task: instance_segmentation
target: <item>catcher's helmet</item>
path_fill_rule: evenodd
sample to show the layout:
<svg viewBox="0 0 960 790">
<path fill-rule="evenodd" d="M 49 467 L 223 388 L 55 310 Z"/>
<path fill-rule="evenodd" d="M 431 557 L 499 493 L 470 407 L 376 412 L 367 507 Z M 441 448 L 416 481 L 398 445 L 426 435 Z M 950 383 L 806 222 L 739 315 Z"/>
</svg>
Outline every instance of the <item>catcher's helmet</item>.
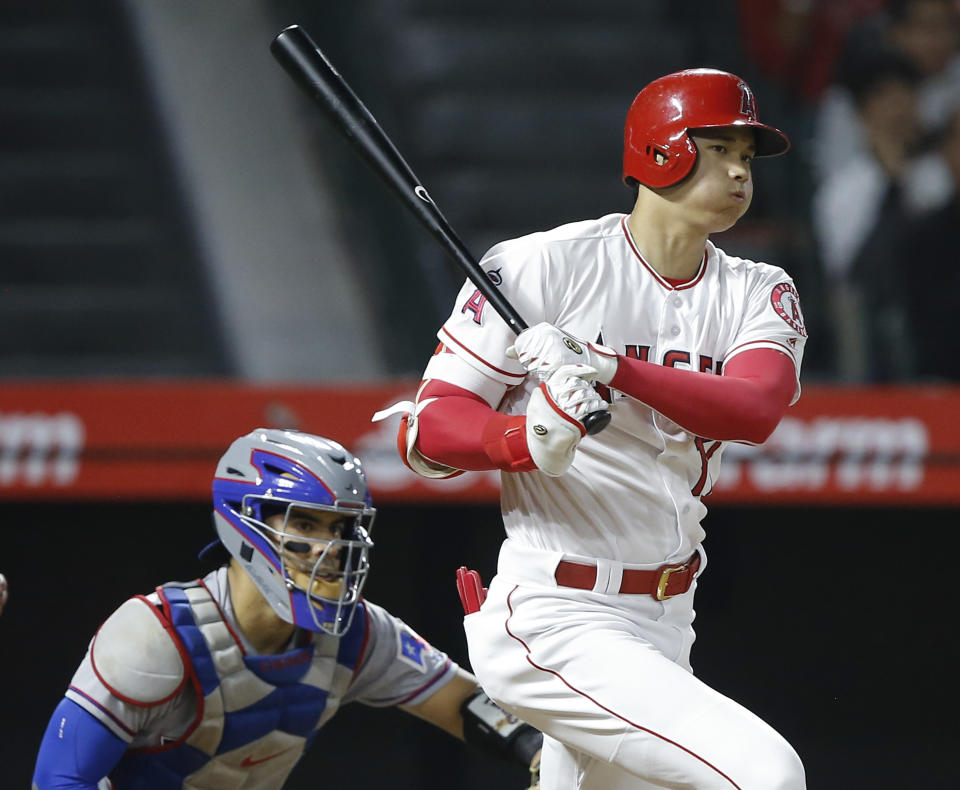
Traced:
<svg viewBox="0 0 960 790">
<path fill-rule="evenodd" d="M 260 428 L 234 441 L 219 461 L 212 487 L 215 527 L 221 542 L 253 581 L 277 614 L 283 619 L 302 627 L 339 636 L 348 630 L 369 569 L 368 553 L 373 544 L 368 535 L 375 513 L 360 460 L 332 440 L 294 431 Z M 306 511 L 343 515 L 343 531 L 337 539 L 314 538 L 295 533 L 288 525 Z M 268 526 L 267 519 L 276 514 L 284 514 L 282 526 Z M 331 583 L 319 584 L 317 580 L 335 578 L 336 598 L 330 596 Z M 327 594 L 317 593 L 320 586 Z"/>
<path fill-rule="evenodd" d="M 672 73 L 651 82 L 636 96 L 627 114 L 624 139 L 623 178 L 626 184 L 632 186 L 635 182 L 656 188 L 677 184 L 691 172 L 697 156 L 697 149 L 689 134 L 689 130 L 734 126 L 751 127 L 756 135 L 757 156 L 775 156 L 785 153 L 790 147 L 789 139 L 782 131 L 759 122 L 755 96 L 745 81 L 733 74 L 719 70 L 700 68 Z"/>
</svg>

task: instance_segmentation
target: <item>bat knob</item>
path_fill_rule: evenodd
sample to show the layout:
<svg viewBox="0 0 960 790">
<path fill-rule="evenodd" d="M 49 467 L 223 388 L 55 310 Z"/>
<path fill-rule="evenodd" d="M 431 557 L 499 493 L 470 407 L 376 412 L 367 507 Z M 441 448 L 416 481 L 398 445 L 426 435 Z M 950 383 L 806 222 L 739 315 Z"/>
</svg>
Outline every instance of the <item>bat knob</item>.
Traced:
<svg viewBox="0 0 960 790">
<path fill-rule="evenodd" d="M 599 433 L 606 428 L 610 421 L 612 416 L 608 410 L 602 410 L 593 412 L 585 417 L 583 421 L 587 434 L 594 435 Z"/>
</svg>

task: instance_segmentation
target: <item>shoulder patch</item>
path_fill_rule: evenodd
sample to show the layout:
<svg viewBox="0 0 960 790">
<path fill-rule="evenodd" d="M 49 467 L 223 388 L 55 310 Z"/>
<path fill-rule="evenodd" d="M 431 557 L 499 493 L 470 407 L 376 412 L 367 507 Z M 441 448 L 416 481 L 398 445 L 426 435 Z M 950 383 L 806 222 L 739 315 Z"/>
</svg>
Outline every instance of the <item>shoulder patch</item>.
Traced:
<svg viewBox="0 0 960 790">
<path fill-rule="evenodd" d="M 180 648 L 156 609 L 145 598 L 137 597 L 125 602 L 105 621 L 95 636 L 90 649 L 92 667 L 100 680 L 117 697 L 133 705 L 150 706 L 160 704 L 170 699 L 184 687 L 187 675 Z"/>
<path fill-rule="evenodd" d="M 771 295 L 771 303 L 776 312 L 788 325 L 803 337 L 808 336 L 800 306 L 799 296 L 794 286 L 788 282 L 781 282 L 774 286 Z"/>
<path fill-rule="evenodd" d="M 407 627 L 402 626 L 398 631 L 398 652 L 397 656 L 400 661 L 422 672 L 427 672 L 426 659 L 424 655 L 428 648 L 427 643 L 417 634 Z"/>
</svg>

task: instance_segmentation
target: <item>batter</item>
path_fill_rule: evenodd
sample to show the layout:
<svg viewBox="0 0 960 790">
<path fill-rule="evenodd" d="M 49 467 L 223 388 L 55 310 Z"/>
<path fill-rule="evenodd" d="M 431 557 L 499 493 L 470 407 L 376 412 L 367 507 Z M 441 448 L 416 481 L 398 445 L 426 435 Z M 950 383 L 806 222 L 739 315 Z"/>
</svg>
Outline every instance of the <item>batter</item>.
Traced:
<svg viewBox="0 0 960 790">
<path fill-rule="evenodd" d="M 702 498 L 711 492 L 726 442 L 762 443 L 800 394 L 799 375 L 806 334 L 798 294 L 790 277 L 779 267 L 729 256 L 707 238 L 734 225 L 752 203 L 752 160 L 788 151 L 786 134 L 759 121 L 754 93 L 736 74 L 695 68 L 653 81 L 638 94 L 626 117 L 623 178 L 637 192 L 633 209 L 504 242 L 490 249 L 481 265 L 531 327 L 517 338 L 468 281 L 438 335 L 441 343 L 426 368 L 416 404 L 403 419 L 400 441 L 408 465 L 427 477 L 446 477 L 477 469 L 501 469 L 505 542 L 484 604 L 464 618 L 472 666 L 485 690 L 498 704 L 545 733 L 541 778 L 543 790 L 658 788 L 803 790 L 804 770 L 795 750 L 766 722 L 698 680 L 690 670 L 696 579 L 705 566 Z M 588 413 L 609 408 L 613 420 L 603 432 L 588 437 L 581 422 Z"/>
</svg>

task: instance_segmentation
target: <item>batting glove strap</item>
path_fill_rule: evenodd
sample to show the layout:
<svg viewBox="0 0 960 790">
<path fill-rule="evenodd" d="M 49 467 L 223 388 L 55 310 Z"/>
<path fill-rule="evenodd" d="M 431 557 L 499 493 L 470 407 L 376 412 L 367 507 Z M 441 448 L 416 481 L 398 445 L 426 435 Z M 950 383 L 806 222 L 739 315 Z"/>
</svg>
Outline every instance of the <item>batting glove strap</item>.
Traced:
<svg viewBox="0 0 960 790">
<path fill-rule="evenodd" d="M 542 322 L 522 332 L 506 352 L 507 356 L 519 360 L 528 371 L 545 376 L 549 375 L 562 366 L 573 364 L 584 364 L 597 370 L 596 380 L 603 384 L 609 384 L 616 374 L 619 363 L 618 356 L 612 348 L 581 340 L 546 322 Z"/>
<path fill-rule="evenodd" d="M 481 689 L 461 703 L 461 715 L 463 719 L 464 738 L 466 742 L 493 756 L 521 764 L 528 769 L 532 767 L 542 745 L 542 734 L 536 729 L 501 709 Z"/>
<path fill-rule="evenodd" d="M 582 419 L 592 412 L 606 409 L 607 405 L 589 383 L 597 376 L 595 369 L 582 365 L 567 365 L 558 369 L 532 393 L 526 415 L 525 435 L 531 458 L 538 469 L 549 476 L 559 476 L 565 473 L 573 462 L 577 446 L 586 433 Z"/>
</svg>

